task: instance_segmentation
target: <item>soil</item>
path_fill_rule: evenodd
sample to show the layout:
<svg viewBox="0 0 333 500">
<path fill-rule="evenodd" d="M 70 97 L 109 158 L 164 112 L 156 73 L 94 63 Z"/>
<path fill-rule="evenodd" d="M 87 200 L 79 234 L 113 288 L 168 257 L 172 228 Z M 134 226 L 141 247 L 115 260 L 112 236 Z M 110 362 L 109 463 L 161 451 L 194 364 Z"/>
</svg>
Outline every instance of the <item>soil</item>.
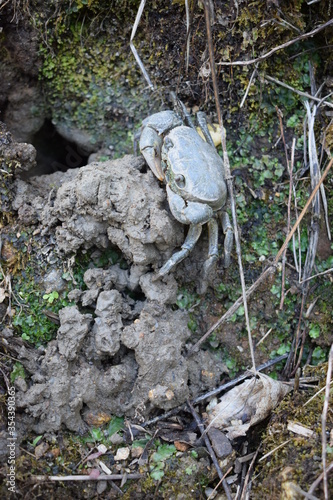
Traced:
<svg viewBox="0 0 333 500">
<path fill-rule="evenodd" d="M 87 290 L 73 289 L 68 296 L 77 304 L 59 310 L 60 326 L 55 340 L 49 343 L 43 355 L 39 355 L 37 364 L 33 367 L 31 387 L 17 393 L 18 406 L 34 419 L 33 429 L 38 433 L 59 430 L 62 424 L 72 430 L 85 430 L 80 411 L 93 409 L 111 414 L 140 415 L 144 421 L 155 408 L 167 410 L 185 402 L 188 397 L 196 397 L 203 389 L 214 388 L 211 384 L 200 383 L 200 370 L 207 370 L 214 357 L 207 355 L 205 360 L 197 355 L 186 361 L 181 352 L 191 335 L 187 325 L 189 319 L 187 311 L 175 310 L 170 306 L 176 302 L 178 290 L 177 282 L 172 274 L 159 281 L 153 281 L 154 272 L 181 244 L 184 237 L 184 228 L 167 211 L 165 190 L 157 182 L 150 170 L 145 170 L 142 158 L 126 156 L 118 160 L 94 163 L 80 169 L 69 170 L 64 176 L 61 172 L 24 181 L 16 179 L 13 206 L 18 215 L 18 223 L 27 228 L 33 224 L 34 232 L 45 236 L 52 244 L 52 250 L 63 259 L 80 251 L 101 253 L 113 248 L 119 250 L 127 263 L 125 269 L 118 264 L 112 265 L 107 269 L 93 268 L 86 271 L 82 278 Z M 58 271 L 61 277 L 61 270 L 53 261 L 44 278 L 45 293 L 49 288 L 61 290 L 55 284 Z M 227 372 L 225 365 L 216 363 L 216 378 Z M 195 279 L 195 269 L 188 278 Z M 89 313 L 83 313 L 84 309 L 89 307 Z M 45 400 L 49 409 L 45 413 Z M 12 334 L 7 330 L 7 339 Z M 82 390 L 82 380 L 86 381 Z"/>
</svg>

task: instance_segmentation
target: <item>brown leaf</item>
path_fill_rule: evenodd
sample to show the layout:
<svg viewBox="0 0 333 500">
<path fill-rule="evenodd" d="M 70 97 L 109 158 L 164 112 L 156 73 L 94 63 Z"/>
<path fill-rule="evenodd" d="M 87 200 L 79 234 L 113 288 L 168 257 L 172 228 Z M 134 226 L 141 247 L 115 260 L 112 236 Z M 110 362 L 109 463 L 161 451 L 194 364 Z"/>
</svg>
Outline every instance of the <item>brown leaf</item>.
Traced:
<svg viewBox="0 0 333 500">
<path fill-rule="evenodd" d="M 50 453 L 55 457 L 53 458 L 57 458 L 60 454 L 60 450 L 59 448 L 55 448 L 51 450 L 50 449 Z"/>
<path fill-rule="evenodd" d="M 174 441 L 174 445 L 177 450 L 183 452 L 184 452 L 188 450 L 190 446 L 188 444 L 178 441 Z"/>
<path fill-rule="evenodd" d="M 45 442 L 42 442 L 42 443 L 36 446 L 35 449 L 35 455 L 36 459 L 38 459 L 42 457 L 46 452 L 49 448 L 49 444 Z"/>
</svg>

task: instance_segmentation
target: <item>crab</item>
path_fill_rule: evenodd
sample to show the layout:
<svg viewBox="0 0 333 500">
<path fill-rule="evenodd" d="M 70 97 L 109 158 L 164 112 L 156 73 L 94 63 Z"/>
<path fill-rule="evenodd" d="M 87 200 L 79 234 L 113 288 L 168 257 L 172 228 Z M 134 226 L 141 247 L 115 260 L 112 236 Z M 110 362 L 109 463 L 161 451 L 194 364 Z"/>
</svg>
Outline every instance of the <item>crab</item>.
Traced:
<svg viewBox="0 0 333 500">
<path fill-rule="evenodd" d="M 224 242 L 224 266 L 229 267 L 233 241 L 233 230 L 227 213 L 225 209 L 227 201 L 227 188 L 223 161 L 216 150 L 203 113 L 198 113 L 197 118 L 205 140 L 200 136 L 182 102 L 183 119 L 175 112 L 171 110 L 161 111 L 146 118 L 142 123 L 141 134 L 139 144 L 141 152 L 151 170 L 157 178 L 165 183 L 168 201 L 171 212 L 176 219 L 183 224 L 189 225 L 187 236 L 180 250 L 172 255 L 170 259 L 161 267 L 157 273 L 156 279 L 161 278 L 167 274 L 192 251 L 201 234 L 203 225 L 207 223 L 209 242 L 208 257 L 204 264 L 203 275 L 203 289 L 206 289 L 205 283 L 218 257 L 218 220 L 220 220 L 225 237 Z"/>
</svg>

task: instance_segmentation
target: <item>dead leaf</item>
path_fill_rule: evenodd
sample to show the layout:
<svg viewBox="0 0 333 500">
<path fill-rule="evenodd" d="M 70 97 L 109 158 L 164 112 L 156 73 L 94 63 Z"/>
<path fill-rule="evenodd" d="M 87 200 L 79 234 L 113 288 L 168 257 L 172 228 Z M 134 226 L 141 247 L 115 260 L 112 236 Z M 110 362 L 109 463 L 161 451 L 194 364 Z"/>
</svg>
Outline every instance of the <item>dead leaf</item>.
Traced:
<svg viewBox="0 0 333 500">
<path fill-rule="evenodd" d="M 42 443 L 36 446 L 35 449 L 35 455 L 36 459 L 38 459 L 42 457 L 46 452 L 49 448 L 49 444 L 45 442 L 42 442 Z"/>
<path fill-rule="evenodd" d="M 178 441 L 174 441 L 174 445 L 177 450 L 183 452 L 187 451 L 188 450 L 190 446 L 187 444 L 183 442 Z"/>
<path fill-rule="evenodd" d="M 58 448 L 54 448 L 49 452 L 54 456 L 52 457 L 57 458 L 60 454 L 60 449 Z"/>
<path fill-rule="evenodd" d="M 212 410 L 208 410 L 208 425 L 226 431 L 228 439 L 234 439 L 237 437 L 246 435 L 247 430 L 252 426 L 266 418 L 277 405 L 292 388 L 288 385 L 275 380 L 264 374 L 258 374 L 258 377 L 254 377 L 245 381 L 228 392 L 222 397 L 220 403 L 215 406 Z"/>
<path fill-rule="evenodd" d="M 193 432 L 187 431 L 174 431 L 166 429 L 164 431 L 164 429 L 159 432 L 159 437 L 165 441 L 170 442 L 179 441 L 193 446 L 195 443 L 197 439 L 197 434 Z"/>
</svg>

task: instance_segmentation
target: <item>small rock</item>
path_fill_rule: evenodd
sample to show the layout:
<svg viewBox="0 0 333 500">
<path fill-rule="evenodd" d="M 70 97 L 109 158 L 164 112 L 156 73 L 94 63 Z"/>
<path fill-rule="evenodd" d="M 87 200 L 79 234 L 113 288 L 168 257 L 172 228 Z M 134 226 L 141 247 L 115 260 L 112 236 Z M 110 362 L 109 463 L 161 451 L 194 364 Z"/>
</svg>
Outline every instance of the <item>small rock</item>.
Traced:
<svg viewBox="0 0 333 500">
<path fill-rule="evenodd" d="M 83 292 L 82 291 L 78 289 L 74 289 L 68 293 L 68 299 L 71 301 L 78 302 L 80 299 Z"/>
<path fill-rule="evenodd" d="M 127 447 L 123 447 L 118 449 L 116 454 L 114 458 L 115 460 L 116 461 L 125 460 L 129 457 L 130 451 L 131 450 Z"/>
<path fill-rule="evenodd" d="M 99 427 L 107 423 L 111 420 L 111 416 L 104 412 L 100 411 L 94 411 L 92 410 L 85 413 L 83 417 L 85 422 L 90 426 L 94 426 Z"/>
<path fill-rule="evenodd" d="M 24 378 L 22 377 L 17 377 L 15 380 L 14 384 L 16 388 L 17 389 L 23 392 L 26 392 L 28 388 L 27 384 Z"/>
<path fill-rule="evenodd" d="M 211 441 L 212 446 L 218 458 L 224 458 L 230 455 L 233 450 L 231 444 L 229 440 L 223 432 L 215 428 L 211 427 L 208 431 L 208 435 Z"/>
<path fill-rule="evenodd" d="M 105 454 L 107 451 L 107 447 L 103 444 L 101 444 L 97 446 L 97 450 L 101 453 Z"/>
<path fill-rule="evenodd" d="M 139 458 L 142 454 L 144 450 L 144 448 L 140 446 L 135 446 L 137 447 L 132 448 L 131 453 L 132 458 Z"/>
<path fill-rule="evenodd" d="M 61 270 L 53 269 L 48 273 L 44 276 L 43 281 L 46 293 L 49 293 L 53 291 L 59 291 L 57 292 L 64 290 L 65 286 L 65 282 L 62 278 L 62 272 Z"/>
<path fill-rule="evenodd" d="M 98 481 L 97 486 L 97 492 L 99 495 L 103 493 L 106 490 L 107 486 L 107 481 L 103 480 L 104 481 Z"/>
<path fill-rule="evenodd" d="M 207 498 L 212 499 L 216 497 L 217 493 L 217 491 L 212 488 L 208 487 L 205 490 L 205 494 Z"/>
<path fill-rule="evenodd" d="M 122 437 L 117 433 L 114 433 L 110 438 L 110 442 L 115 445 L 122 444 L 124 441 Z"/>
</svg>

